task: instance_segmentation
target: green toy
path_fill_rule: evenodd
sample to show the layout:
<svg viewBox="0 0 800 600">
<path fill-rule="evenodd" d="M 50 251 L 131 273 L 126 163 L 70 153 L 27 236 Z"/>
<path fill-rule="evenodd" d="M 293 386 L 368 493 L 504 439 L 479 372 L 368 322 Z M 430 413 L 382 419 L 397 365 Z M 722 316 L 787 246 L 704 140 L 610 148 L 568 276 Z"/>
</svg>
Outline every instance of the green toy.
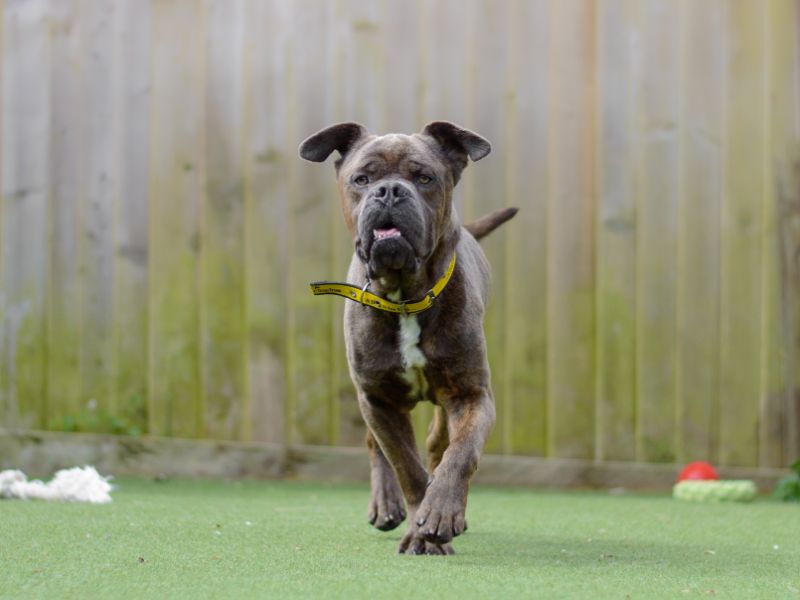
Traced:
<svg viewBox="0 0 800 600">
<path fill-rule="evenodd" d="M 750 480 L 685 480 L 677 483 L 673 488 L 673 498 L 681 500 L 699 502 L 749 502 L 755 499 L 757 492 L 756 484 Z"/>
</svg>

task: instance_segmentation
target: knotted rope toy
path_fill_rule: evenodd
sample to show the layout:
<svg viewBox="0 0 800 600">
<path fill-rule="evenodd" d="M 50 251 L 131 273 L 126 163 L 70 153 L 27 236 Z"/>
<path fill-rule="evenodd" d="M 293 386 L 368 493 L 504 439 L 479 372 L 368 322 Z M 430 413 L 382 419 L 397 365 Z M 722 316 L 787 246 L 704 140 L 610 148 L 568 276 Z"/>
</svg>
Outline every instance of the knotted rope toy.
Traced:
<svg viewBox="0 0 800 600">
<path fill-rule="evenodd" d="M 26 475 L 22 471 L 16 470 L 7 470 L 0 472 L 0 499 L 33 499 L 96 503 L 94 504 L 110 503 L 112 499 L 110 495 L 112 487 L 109 481 L 110 477 L 103 477 L 91 466 L 59 470 L 50 482 L 45 483 L 40 480 L 28 480 Z"/>
<path fill-rule="evenodd" d="M 681 472 L 676 483 L 673 488 L 673 497 L 679 500 L 699 502 L 749 502 L 755 499 L 758 490 L 754 482 L 750 480 L 720 480 L 714 468 L 708 462 L 694 462 L 687 465 Z"/>
</svg>

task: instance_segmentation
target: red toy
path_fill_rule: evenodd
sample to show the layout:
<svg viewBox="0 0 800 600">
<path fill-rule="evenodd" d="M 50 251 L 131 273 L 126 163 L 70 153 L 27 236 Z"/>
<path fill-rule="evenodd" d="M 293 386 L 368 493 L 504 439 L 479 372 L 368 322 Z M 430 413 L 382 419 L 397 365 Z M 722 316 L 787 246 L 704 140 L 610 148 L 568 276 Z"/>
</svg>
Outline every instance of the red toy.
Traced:
<svg viewBox="0 0 800 600">
<path fill-rule="evenodd" d="M 678 481 L 693 480 L 718 480 L 719 478 L 714 468 L 710 463 L 703 461 L 698 461 L 696 462 L 688 463 L 681 471 L 678 477 Z"/>
</svg>

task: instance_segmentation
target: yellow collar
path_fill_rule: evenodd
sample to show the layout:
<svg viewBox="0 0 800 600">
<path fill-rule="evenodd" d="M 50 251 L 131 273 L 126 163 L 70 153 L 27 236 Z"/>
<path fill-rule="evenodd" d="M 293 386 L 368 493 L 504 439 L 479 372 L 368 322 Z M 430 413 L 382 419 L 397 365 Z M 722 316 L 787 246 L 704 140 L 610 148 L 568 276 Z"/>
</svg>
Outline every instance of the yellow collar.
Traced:
<svg viewBox="0 0 800 600">
<path fill-rule="evenodd" d="M 426 310 L 432 306 L 433 302 L 441 293 L 448 283 L 454 271 L 456 260 L 455 252 L 445 273 L 434 286 L 421 300 L 414 302 L 393 302 L 380 297 L 367 291 L 369 283 L 362 289 L 346 283 L 330 282 L 326 281 L 310 283 L 311 289 L 314 295 L 338 295 L 375 309 L 393 313 L 406 314 L 415 314 Z"/>
</svg>

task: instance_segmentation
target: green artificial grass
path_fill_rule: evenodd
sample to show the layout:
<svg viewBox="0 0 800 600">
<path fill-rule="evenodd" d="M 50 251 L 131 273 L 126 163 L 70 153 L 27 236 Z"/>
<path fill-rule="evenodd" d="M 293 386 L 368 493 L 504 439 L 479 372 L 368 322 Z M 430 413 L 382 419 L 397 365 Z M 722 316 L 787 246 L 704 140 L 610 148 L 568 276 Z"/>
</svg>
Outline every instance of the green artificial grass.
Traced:
<svg viewBox="0 0 800 600">
<path fill-rule="evenodd" d="M 800 597 L 800 506 L 762 499 L 752 504 L 685 504 L 665 496 L 630 495 L 614 496 L 604 492 L 552 492 L 474 487 L 468 511 L 469 531 L 455 540 L 456 557 L 398 556 L 394 551 L 406 525 L 384 534 L 366 524 L 367 487 L 292 483 L 243 483 L 119 480 L 112 504 L 100 506 L 0 500 L 0 597 L 19 598 L 485 598 L 657 598 L 708 597 L 777 599 Z"/>
</svg>

